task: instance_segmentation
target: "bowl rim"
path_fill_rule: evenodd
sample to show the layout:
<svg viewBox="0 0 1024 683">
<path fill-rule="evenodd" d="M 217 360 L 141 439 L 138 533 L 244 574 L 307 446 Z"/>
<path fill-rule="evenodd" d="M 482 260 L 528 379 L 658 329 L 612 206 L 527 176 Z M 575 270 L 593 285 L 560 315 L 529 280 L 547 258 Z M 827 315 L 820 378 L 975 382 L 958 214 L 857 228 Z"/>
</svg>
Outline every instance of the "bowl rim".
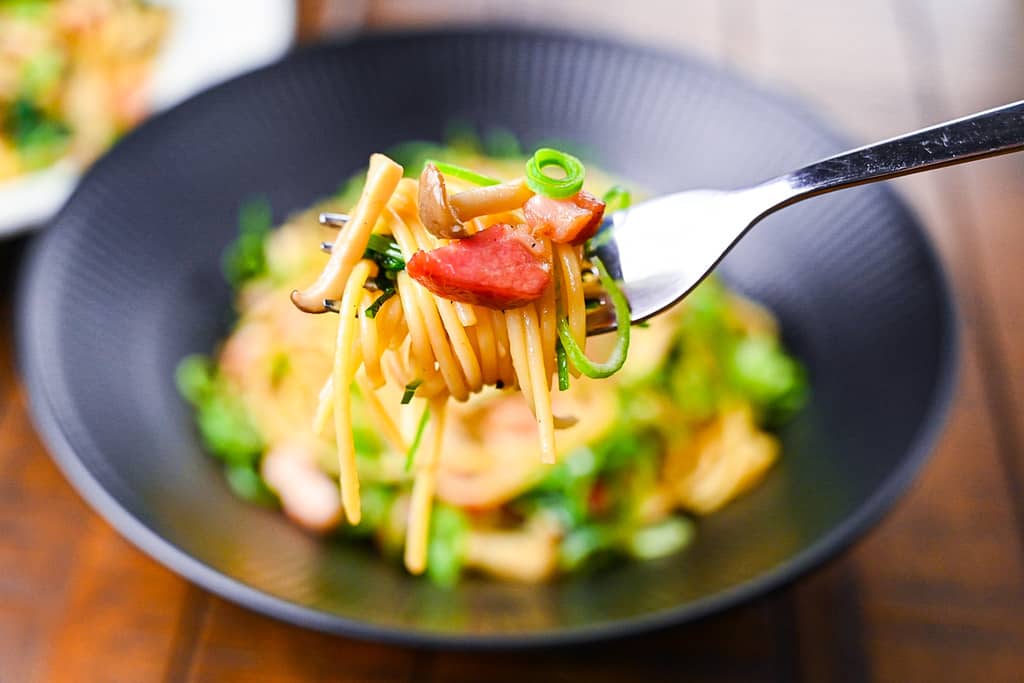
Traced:
<svg viewBox="0 0 1024 683">
<path fill-rule="evenodd" d="M 935 275 L 942 329 L 939 353 L 939 370 L 925 415 L 898 465 L 854 512 L 801 551 L 769 571 L 725 591 L 693 601 L 633 617 L 587 625 L 524 633 L 496 634 L 443 633 L 402 627 L 380 626 L 292 603 L 234 579 L 192 556 L 141 522 L 98 482 L 80 460 L 49 399 L 40 368 L 47 363 L 28 337 L 34 312 L 31 292 L 40 286 L 40 263 L 55 231 L 47 231 L 34 240 L 22 262 L 18 278 L 14 316 L 16 363 L 25 384 L 29 413 L 51 457 L 75 489 L 99 515 L 139 549 L 185 579 L 240 606 L 295 625 L 332 634 L 398 645 L 444 649 L 507 650 L 574 645 L 635 635 L 696 620 L 735 607 L 790 584 L 850 547 L 888 513 L 909 487 L 929 457 L 946 423 L 959 377 L 960 319 L 949 276 L 935 247 L 915 212 L 887 183 L 879 188 L 881 201 L 887 201 L 903 213 L 921 245 L 923 259 Z M 433 38 L 456 40 L 483 36 L 516 39 L 545 38 L 615 50 L 625 50 L 666 60 L 685 62 L 717 79 L 731 82 L 781 107 L 840 148 L 846 142 L 803 101 L 760 86 L 730 68 L 708 62 L 693 53 L 643 45 L 605 35 L 584 34 L 561 30 L 486 24 L 481 26 L 436 29 L 376 31 L 351 40 L 320 42 L 296 48 L 282 60 L 225 82 L 256 79 L 286 63 L 358 45 Z M 206 96 L 207 90 L 185 101 Z"/>
</svg>

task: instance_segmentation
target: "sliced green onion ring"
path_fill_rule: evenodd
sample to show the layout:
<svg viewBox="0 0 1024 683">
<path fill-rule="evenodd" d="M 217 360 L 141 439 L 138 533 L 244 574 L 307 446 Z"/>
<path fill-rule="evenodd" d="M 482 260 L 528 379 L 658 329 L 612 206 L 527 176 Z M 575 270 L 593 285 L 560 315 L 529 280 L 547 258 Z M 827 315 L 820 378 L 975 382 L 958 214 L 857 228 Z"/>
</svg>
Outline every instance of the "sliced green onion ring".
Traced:
<svg viewBox="0 0 1024 683">
<path fill-rule="evenodd" d="M 588 377 L 597 379 L 609 377 L 620 369 L 626 360 L 630 338 L 630 315 L 629 304 L 615 280 L 610 276 L 602 262 L 595 254 L 589 257 L 598 270 L 600 281 L 612 302 L 616 318 L 616 344 L 607 360 L 603 362 L 591 361 L 573 338 L 566 317 L 560 317 L 557 325 L 559 338 L 569 359 L 578 370 Z"/>
<path fill-rule="evenodd" d="M 527 162 L 525 175 L 527 184 L 531 190 L 538 194 L 557 199 L 567 198 L 579 192 L 583 185 L 585 174 L 585 169 L 581 161 L 576 157 L 552 148 L 539 148 Z M 554 178 L 544 173 L 544 169 L 550 166 L 556 166 L 562 169 L 565 174 L 564 178 Z"/>
<path fill-rule="evenodd" d="M 406 471 L 410 471 L 414 462 L 416 453 L 419 449 L 426 426 L 430 416 L 429 406 L 425 407 L 420 419 L 412 442 L 406 455 L 405 468 Z"/>
<path fill-rule="evenodd" d="M 475 172 L 462 166 L 432 159 L 428 159 L 425 163 L 434 164 L 442 174 L 457 178 L 479 186 L 491 186 L 500 184 L 501 181 Z"/>
</svg>

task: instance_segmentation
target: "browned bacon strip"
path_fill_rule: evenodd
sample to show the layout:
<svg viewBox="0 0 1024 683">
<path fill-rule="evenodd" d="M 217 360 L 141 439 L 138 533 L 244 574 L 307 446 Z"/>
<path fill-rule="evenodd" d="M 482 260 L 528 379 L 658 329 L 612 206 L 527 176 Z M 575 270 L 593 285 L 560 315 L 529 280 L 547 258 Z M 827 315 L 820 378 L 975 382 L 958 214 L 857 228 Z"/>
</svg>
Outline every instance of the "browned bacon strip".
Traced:
<svg viewBox="0 0 1024 683">
<path fill-rule="evenodd" d="M 539 298 L 551 281 L 550 265 L 538 252 L 539 246 L 526 231 L 525 227 L 498 223 L 470 237 L 430 251 L 419 251 L 408 261 L 407 268 L 409 275 L 435 294 L 457 301 L 500 309 L 519 307 Z"/>
</svg>

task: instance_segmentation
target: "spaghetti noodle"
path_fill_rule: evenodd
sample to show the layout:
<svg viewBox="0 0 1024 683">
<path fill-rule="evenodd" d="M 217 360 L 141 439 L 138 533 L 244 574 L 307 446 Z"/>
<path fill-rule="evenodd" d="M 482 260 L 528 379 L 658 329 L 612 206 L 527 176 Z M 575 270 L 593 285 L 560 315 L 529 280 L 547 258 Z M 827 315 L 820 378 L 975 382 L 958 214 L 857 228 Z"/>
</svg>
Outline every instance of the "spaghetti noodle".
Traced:
<svg viewBox="0 0 1024 683">
<path fill-rule="evenodd" d="M 599 225 L 604 204 L 580 191 L 584 171 L 578 160 L 553 150 L 544 150 L 545 159 L 570 157 L 576 177 L 569 193 L 561 182 L 555 197 L 546 197 L 542 165 L 532 164 L 529 185 L 522 178 L 502 183 L 449 164 L 442 165 L 456 184 L 467 179 L 475 186 L 449 197 L 446 182 L 437 166 L 428 162 L 419 181 L 401 177 L 405 169 L 381 153 L 371 156 L 363 193 L 331 248 L 331 258 L 309 289 L 292 291 L 292 302 L 303 311 L 317 313 L 333 308 L 339 317 L 332 372 L 321 393 L 313 428 L 319 433 L 333 414 L 342 505 L 349 524 L 358 525 L 362 515 L 348 387 L 355 381 L 380 429 L 393 446 L 402 447 L 406 441 L 375 392 L 384 386 L 411 388 L 412 395 L 430 407 L 427 444 L 416 452 L 404 564 L 415 574 L 425 570 L 430 517 L 447 400 L 465 401 L 488 386 L 520 390 L 536 419 L 541 462 L 556 463 L 556 428 L 574 425 L 575 419 L 555 417 L 551 399 L 552 379 L 557 371 L 556 344 L 570 344 L 576 353 L 572 372 L 578 376 L 585 342 L 586 306 L 583 283 L 587 260 L 582 244 Z M 370 241 L 375 235 L 394 241 L 404 261 L 398 269 L 388 246 L 389 261 L 376 260 Z M 370 315 L 375 296 L 373 290 L 387 289 L 390 299 Z M 621 311 L 625 337 L 628 345 L 628 310 Z M 566 339 L 559 339 L 560 319 L 567 328 Z M 426 258 L 439 259 L 438 267 L 420 263 Z"/>
<path fill-rule="evenodd" d="M 236 288 L 237 324 L 214 357 L 190 356 L 179 365 L 178 386 L 194 407 L 200 436 L 224 468 L 226 485 L 247 501 L 280 508 L 297 525 L 321 536 L 372 539 L 384 555 L 404 560 L 439 584 L 451 585 L 467 570 L 518 581 L 538 581 L 600 565 L 616 555 L 644 559 L 676 553 L 694 537 L 692 517 L 710 514 L 756 484 L 779 456 L 779 442 L 766 430 L 797 410 L 804 394 L 801 369 L 780 344 L 778 325 L 770 313 L 712 280 L 701 285 L 679 306 L 631 332 L 627 364 L 609 379 L 594 379 L 617 367 L 619 339 L 586 336 L 587 305 L 613 299 L 585 238 L 594 203 L 585 196 L 547 197 L 522 182 L 525 158 L 409 142 L 390 154 L 415 175 L 433 158 L 438 174 L 401 179 L 390 161 L 376 158 L 373 177 L 357 176 L 341 192 L 271 230 L 271 207 L 255 199 L 242 206 L 239 239 L 225 255 L 225 273 Z M 630 193 L 591 167 L 585 177 L 588 189 L 601 189 L 609 212 L 629 206 Z M 542 433 L 554 441 L 555 465 L 541 463 L 538 416 L 551 414 Z M 336 234 L 316 220 L 319 212 L 350 211 L 349 223 Z M 289 300 L 289 292 L 310 282 L 319 283 L 296 294 L 307 309 L 345 311 L 345 316 L 307 315 Z M 573 190 L 581 168 L 570 162 L 557 167 L 574 178 L 560 192 Z M 533 184 L 543 190 L 550 167 L 538 162 Z M 329 257 L 310 246 L 333 239 Z M 344 518 L 357 504 L 358 525 Z"/>
</svg>

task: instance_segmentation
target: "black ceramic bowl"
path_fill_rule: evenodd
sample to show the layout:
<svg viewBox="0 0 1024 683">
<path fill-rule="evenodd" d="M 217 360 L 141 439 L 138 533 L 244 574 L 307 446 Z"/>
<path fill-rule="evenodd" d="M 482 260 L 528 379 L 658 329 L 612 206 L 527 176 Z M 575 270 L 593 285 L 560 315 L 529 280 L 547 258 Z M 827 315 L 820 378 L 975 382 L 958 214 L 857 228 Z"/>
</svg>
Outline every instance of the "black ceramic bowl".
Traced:
<svg viewBox="0 0 1024 683">
<path fill-rule="evenodd" d="M 806 363 L 813 383 L 813 401 L 783 433 L 784 457 L 760 488 L 700 523 L 697 542 L 678 556 L 542 586 L 522 586 L 470 579 L 449 591 L 413 578 L 363 547 L 317 542 L 276 513 L 243 504 L 229 493 L 215 463 L 201 450 L 188 407 L 177 397 L 171 376 L 178 360 L 192 351 L 211 350 L 230 322 L 230 297 L 219 271 L 220 254 L 235 234 L 235 211 L 244 197 L 266 195 L 279 218 L 330 193 L 374 151 L 411 138 L 439 139 L 451 120 L 509 128 L 529 144 L 542 139 L 576 140 L 605 168 L 657 192 L 702 186 L 727 188 L 769 177 L 837 151 L 843 146 L 800 108 L 695 61 L 597 40 L 505 30 L 379 37 L 300 51 L 283 62 L 213 89 L 142 125 L 92 168 L 53 225 L 35 245 L 19 292 L 19 353 L 37 425 L 62 469 L 91 504 L 137 545 L 185 577 L 240 604 L 304 626 L 363 637 L 427 644 L 518 646 L 588 640 L 696 618 L 743 601 L 796 577 L 855 539 L 896 500 L 923 462 L 943 419 L 955 366 L 955 321 L 942 271 L 921 230 L 904 205 L 884 186 L 855 189 L 806 202 L 771 217 L 752 232 L 721 266 L 728 281 L 778 312 L 789 344 Z"/>
</svg>

